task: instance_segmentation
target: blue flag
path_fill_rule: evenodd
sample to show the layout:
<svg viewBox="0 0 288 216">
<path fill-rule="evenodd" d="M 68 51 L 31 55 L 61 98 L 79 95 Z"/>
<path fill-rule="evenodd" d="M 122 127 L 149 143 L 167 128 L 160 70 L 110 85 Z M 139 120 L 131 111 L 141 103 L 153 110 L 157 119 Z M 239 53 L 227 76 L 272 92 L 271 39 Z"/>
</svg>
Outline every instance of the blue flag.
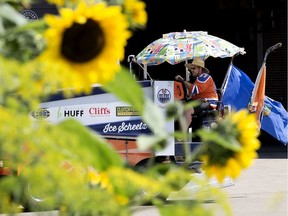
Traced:
<svg viewBox="0 0 288 216">
<path fill-rule="evenodd" d="M 231 109 L 237 111 L 241 109 L 247 109 L 252 93 L 254 86 L 254 84 L 246 74 L 234 65 L 231 65 L 226 77 L 227 77 L 224 82 L 222 100 L 223 104 L 231 106 Z M 280 102 L 278 102 L 266 96 L 265 95 L 264 104 L 264 111 L 263 118 L 261 124 L 261 129 L 265 131 L 276 139 L 283 143 L 286 146 L 288 142 L 288 114 L 287 112 Z"/>
<path fill-rule="evenodd" d="M 252 93 L 253 87 L 254 89 L 254 85 L 253 83 L 247 75 L 234 65 L 230 65 L 230 71 L 228 71 L 227 76 L 227 80 L 223 90 L 224 90 L 222 98 L 222 101 L 224 105 L 230 105 L 233 110 L 237 111 L 241 109 L 247 109 Z"/>
<path fill-rule="evenodd" d="M 261 129 L 262 129 L 286 145 L 287 145 L 288 141 L 288 116 L 287 112 L 280 102 L 274 100 L 266 96 L 265 95 L 264 106 L 264 112 L 262 121 L 261 125 Z"/>
</svg>

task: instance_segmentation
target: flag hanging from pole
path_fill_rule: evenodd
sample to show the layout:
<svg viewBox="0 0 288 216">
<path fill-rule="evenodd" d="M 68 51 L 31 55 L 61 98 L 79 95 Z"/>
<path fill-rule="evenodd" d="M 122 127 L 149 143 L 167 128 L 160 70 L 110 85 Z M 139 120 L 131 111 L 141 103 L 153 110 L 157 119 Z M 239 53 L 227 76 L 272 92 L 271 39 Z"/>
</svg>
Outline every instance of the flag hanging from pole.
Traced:
<svg viewBox="0 0 288 216">
<path fill-rule="evenodd" d="M 246 74 L 234 65 L 231 65 L 227 73 L 227 78 L 223 84 L 223 90 L 222 103 L 226 106 L 230 106 L 232 110 L 237 111 L 241 109 L 246 109 L 251 97 L 254 86 L 254 84 Z M 263 118 L 261 124 L 261 129 L 265 131 L 276 139 L 281 142 L 286 146 L 288 142 L 288 114 L 287 112 L 280 102 L 274 100 L 266 96 L 265 95 L 264 103 L 264 107 Z"/>
<path fill-rule="evenodd" d="M 263 116 L 264 103 L 265 95 L 266 75 L 266 66 L 264 62 L 257 76 L 253 91 L 252 90 L 252 95 L 250 99 L 250 101 L 248 105 L 248 109 L 251 113 L 255 113 L 257 117 L 259 128 L 260 130 L 261 126 L 261 123 Z"/>
<path fill-rule="evenodd" d="M 246 109 L 250 99 L 252 90 L 253 90 L 254 84 L 246 74 L 234 65 L 230 65 L 230 66 L 227 73 L 227 78 L 224 82 L 223 89 L 222 101 L 224 105 L 230 106 L 232 110 L 236 110 L 237 111 L 241 109 Z"/>
<path fill-rule="evenodd" d="M 278 140 L 287 145 L 288 141 L 288 114 L 287 112 L 281 103 L 270 98 L 266 96 L 265 97 L 264 105 L 263 118 L 261 124 L 261 129 L 265 131 L 271 135 Z"/>
</svg>

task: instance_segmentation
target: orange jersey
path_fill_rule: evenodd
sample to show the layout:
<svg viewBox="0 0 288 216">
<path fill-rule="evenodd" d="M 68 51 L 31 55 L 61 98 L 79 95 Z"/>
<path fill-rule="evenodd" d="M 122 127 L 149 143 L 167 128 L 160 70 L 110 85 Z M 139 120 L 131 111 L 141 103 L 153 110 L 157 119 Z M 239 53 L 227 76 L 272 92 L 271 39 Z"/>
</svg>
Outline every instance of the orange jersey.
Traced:
<svg viewBox="0 0 288 216">
<path fill-rule="evenodd" d="M 195 81 L 193 85 L 192 83 L 189 89 L 189 93 L 192 100 L 202 99 L 211 100 L 218 100 L 218 96 L 216 90 L 216 86 L 214 82 L 212 77 L 208 74 L 206 73 L 202 73 Z"/>
</svg>

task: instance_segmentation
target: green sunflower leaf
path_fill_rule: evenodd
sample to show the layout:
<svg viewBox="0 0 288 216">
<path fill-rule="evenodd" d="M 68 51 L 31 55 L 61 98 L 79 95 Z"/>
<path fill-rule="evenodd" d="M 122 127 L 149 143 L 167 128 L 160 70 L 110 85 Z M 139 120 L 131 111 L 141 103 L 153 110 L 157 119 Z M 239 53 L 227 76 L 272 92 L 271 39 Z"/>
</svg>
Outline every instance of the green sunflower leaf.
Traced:
<svg viewBox="0 0 288 216">
<path fill-rule="evenodd" d="M 214 143 L 220 145 L 225 148 L 233 151 L 237 152 L 241 150 L 241 147 L 235 138 L 231 137 L 224 136 L 218 133 L 219 132 L 204 130 L 206 129 L 201 129 L 196 131 L 197 135 L 199 135 L 199 136 L 203 142 L 209 142 Z"/>
<path fill-rule="evenodd" d="M 169 137 L 167 130 L 165 130 L 165 123 L 166 123 L 164 115 L 161 111 L 160 108 L 153 104 L 151 100 L 147 99 L 145 105 L 145 110 L 143 116 L 143 121 L 148 125 L 150 130 L 153 132 L 153 136 L 141 136 L 137 138 L 137 142 L 139 149 L 147 150 L 148 149 L 162 149 L 165 147 Z"/>
<path fill-rule="evenodd" d="M 161 111 L 160 108 L 155 105 L 151 100 L 147 99 L 145 103 L 145 109 L 143 115 L 143 119 L 149 126 L 150 130 L 152 130 L 154 134 L 159 136 L 164 137 L 168 135 L 165 129 L 165 119 L 164 115 Z"/>
<path fill-rule="evenodd" d="M 143 118 L 143 121 L 148 124 L 150 130 L 161 139 L 164 137 L 169 137 L 165 129 L 165 119 L 164 115 L 161 111 L 157 106 L 153 104 L 150 98 L 146 98 L 143 91 L 141 87 L 124 67 L 116 76 L 114 80 L 107 84 L 103 86 L 104 90 L 113 94 L 119 98 L 119 100 L 126 102 L 136 107 L 139 111 Z"/>
<path fill-rule="evenodd" d="M 141 135 L 137 137 L 137 143 L 139 150 L 158 150 L 163 148 L 164 146 L 165 148 L 166 139 L 165 137 L 153 136 Z"/>
<path fill-rule="evenodd" d="M 60 123 L 56 126 L 64 133 L 72 136 L 73 142 L 79 143 L 73 147 L 71 144 L 69 150 L 80 154 L 81 160 L 89 165 L 93 165 L 96 169 L 100 170 L 104 170 L 111 166 L 117 166 L 124 165 L 124 161 L 110 145 L 98 136 L 77 121 L 72 119 L 70 119 Z"/>
<path fill-rule="evenodd" d="M 134 106 L 138 109 L 140 113 L 143 113 L 144 105 L 144 94 L 141 87 L 135 80 L 131 75 L 127 69 L 123 68 L 122 69 L 119 73 L 116 73 L 114 80 L 104 85 L 102 88 L 108 92 L 112 93 L 116 96 L 122 101 L 126 102 Z"/>
<path fill-rule="evenodd" d="M 8 30 L 8 28 L 12 28 L 18 26 L 23 25 L 27 22 L 26 20 L 21 14 L 8 4 L 0 4 L 0 35 L 5 33 L 6 30 Z"/>
</svg>

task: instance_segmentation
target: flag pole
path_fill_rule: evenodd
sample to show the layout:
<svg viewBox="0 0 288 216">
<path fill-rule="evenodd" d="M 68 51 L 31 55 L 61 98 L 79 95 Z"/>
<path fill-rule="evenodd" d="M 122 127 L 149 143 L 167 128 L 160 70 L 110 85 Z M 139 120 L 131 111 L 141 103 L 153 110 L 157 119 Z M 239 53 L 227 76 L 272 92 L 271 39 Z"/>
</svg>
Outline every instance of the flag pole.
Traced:
<svg viewBox="0 0 288 216">
<path fill-rule="evenodd" d="M 255 82 L 255 86 L 254 89 L 257 89 L 259 85 L 264 68 L 266 69 L 266 61 L 269 54 L 269 53 L 274 51 L 282 46 L 282 43 L 278 43 L 274 45 L 270 47 L 269 47 L 265 53 L 265 54 L 262 65 L 259 71 Z M 256 100 L 255 99 L 257 91 L 256 90 L 252 92 L 251 102 L 252 100 L 252 102 Z"/>
<path fill-rule="evenodd" d="M 233 64 L 233 61 L 235 58 L 236 57 L 241 53 L 239 52 L 237 53 L 233 56 L 232 57 L 227 70 L 226 74 L 222 83 L 222 85 L 220 89 L 221 93 L 221 95 L 226 87 L 226 84 L 228 79 L 230 75 L 231 68 Z"/>
<path fill-rule="evenodd" d="M 266 63 L 266 59 L 267 59 L 269 53 L 274 51 L 282 46 L 282 43 L 278 43 L 268 48 L 265 54 L 263 62 Z"/>
<path fill-rule="evenodd" d="M 248 105 L 248 110 L 252 113 L 256 113 L 258 122 L 259 126 L 259 130 L 261 127 L 261 123 L 263 115 L 264 104 L 265 96 L 266 76 L 266 61 L 269 54 L 271 52 L 282 46 L 281 42 L 276 44 L 268 48 L 265 54 L 263 62 L 261 67 L 258 73 L 255 83 L 251 98 L 250 97 L 250 102 Z"/>
</svg>

